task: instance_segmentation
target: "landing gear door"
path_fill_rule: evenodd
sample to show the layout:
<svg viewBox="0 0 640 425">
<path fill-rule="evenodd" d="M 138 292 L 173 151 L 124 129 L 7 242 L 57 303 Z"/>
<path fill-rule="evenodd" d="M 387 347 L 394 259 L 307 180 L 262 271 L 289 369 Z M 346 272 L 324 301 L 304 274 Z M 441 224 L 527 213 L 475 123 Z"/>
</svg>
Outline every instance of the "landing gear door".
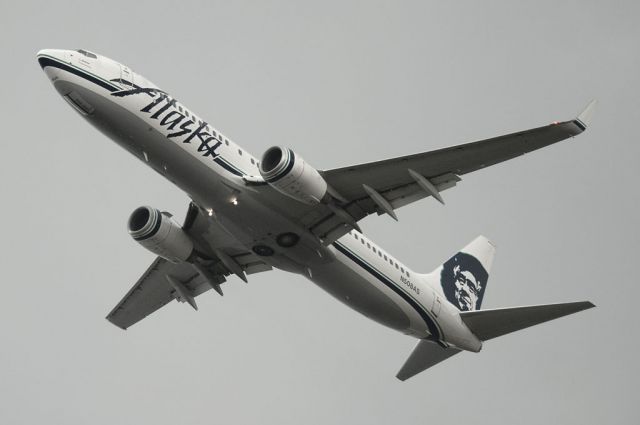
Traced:
<svg viewBox="0 0 640 425">
<path fill-rule="evenodd" d="M 134 82 L 134 76 L 132 71 L 126 66 L 121 64 L 120 66 L 121 70 L 121 77 L 120 75 L 121 82 L 132 86 L 133 88 Z"/>
</svg>

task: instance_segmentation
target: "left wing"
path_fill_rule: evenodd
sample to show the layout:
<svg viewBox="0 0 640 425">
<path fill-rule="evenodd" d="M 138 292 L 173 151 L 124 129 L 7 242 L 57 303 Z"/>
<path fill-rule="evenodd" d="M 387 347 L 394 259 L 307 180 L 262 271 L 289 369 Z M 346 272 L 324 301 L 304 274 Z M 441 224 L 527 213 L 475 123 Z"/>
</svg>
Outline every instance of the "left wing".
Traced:
<svg viewBox="0 0 640 425">
<path fill-rule="evenodd" d="M 578 118 L 571 120 L 484 140 L 418 154 L 326 171 L 322 173 L 328 184 L 351 202 L 361 203 L 363 212 L 371 213 L 375 212 L 382 213 L 387 212 L 374 202 L 359 202 L 372 198 L 363 184 L 383 195 L 385 200 L 395 209 L 427 196 L 438 196 L 439 191 L 452 187 L 460 180 L 459 176 L 502 162 L 580 134 L 585 130 L 594 104 L 593 101 Z"/>
<path fill-rule="evenodd" d="M 428 196 L 443 202 L 440 192 L 456 185 L 462 175 L 505 161 L 580 134 L 586 129 L 596 104 L 593 100 L 577 118 L 502 136 L 428 152 L 330 170 L 320 171 L 336 198 L 336 205 L 316 207 L 314 211 L 298 209 L 300 220 L 325 243 L 330 243 L 353 228 L 357 228 L 357 221 L 373 213 L 389 215 L 396 219 L 394 210 Z"/>
</svg>

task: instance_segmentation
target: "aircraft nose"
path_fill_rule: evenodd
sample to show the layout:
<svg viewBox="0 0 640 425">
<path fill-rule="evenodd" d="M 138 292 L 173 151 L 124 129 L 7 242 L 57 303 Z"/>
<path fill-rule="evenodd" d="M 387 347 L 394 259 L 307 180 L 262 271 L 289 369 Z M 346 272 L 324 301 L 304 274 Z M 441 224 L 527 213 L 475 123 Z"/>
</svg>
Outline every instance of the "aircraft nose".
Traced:
<svg viewBox="0 0 640 425">
<path fill-rule="evenodd" d="M 61 49 L 42 49 L 36 55 L 38 62 L 45 73 L 51 81 L 57 80 L 59 68 L 51 65 L 58 63 L 69 63 L 69 51 Z"/>
<path fill-rule="evenodd" d="M 58 49 L 43 49 L 38 51 L 36 56 L 37 56 L 39 62 L 43 62 L 40 59 L 48 57 L 67 62 L 68 50 Z"/>
</svg>

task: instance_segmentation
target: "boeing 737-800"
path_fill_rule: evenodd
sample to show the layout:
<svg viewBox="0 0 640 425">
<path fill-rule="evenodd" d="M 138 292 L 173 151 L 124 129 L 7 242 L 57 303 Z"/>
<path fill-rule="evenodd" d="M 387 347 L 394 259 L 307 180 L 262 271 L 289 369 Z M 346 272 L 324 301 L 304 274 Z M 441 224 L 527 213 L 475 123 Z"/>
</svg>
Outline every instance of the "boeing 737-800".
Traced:
<svg viewBox="0 0 640 425">
<path fill-rule="evenodd" d="M 577 118 L 503 136 L 428 152 L 330 170 L 317 170 L 289 148 L 277 146 L 267 149 L 259 161 L 170 95 L 123 64 L 85 50 L 42 50 L 36 55 L 40 65 L 63 99 L 88 122 L 183 190 L 192 199 L 182 226 L 170 214 L 145 205 L 134 210 L 127 223 L 130 236 L 158 257 L 106 318 L 124 330 L 175 299 L 197 308 L 195 298 L 210 289 L 222 295 L 221 285 L 231 274 L 246 282 L 248 275 L 276 268 L 304 276 L 347 305 L 381 324 L 419 339 L 418 344 L 396 377 L 404 380 L 462 351 L 479 352 L 485 340 L 592 307 L 590 301 L 488 310 L 480 310 L 496 248 L 487 238 L 479 236 L 431 273 L 421 273 L 410 269 L 364 235 L 357 222 L 371 214 L 386 214 L 397 220 L 395 209 L 429 196 L 444 204 L 441 192 L 455 186 L 464 175 L 580 134 L 586 129 L 593 110 L 593 101 Z"/>
</svg>

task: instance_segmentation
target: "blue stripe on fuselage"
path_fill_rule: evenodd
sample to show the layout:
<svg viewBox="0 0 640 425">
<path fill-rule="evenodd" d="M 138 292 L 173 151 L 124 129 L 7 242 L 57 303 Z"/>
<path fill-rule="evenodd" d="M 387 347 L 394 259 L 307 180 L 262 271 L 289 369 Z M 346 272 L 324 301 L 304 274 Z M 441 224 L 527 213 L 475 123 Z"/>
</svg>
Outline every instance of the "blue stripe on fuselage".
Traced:
<svg viewBox="0 0 640 425">
<path fill-rule="evenodd" d="M 81 77 L 102 87 L 111 92 L 122 89 L 120 87 L 109 83 L 96 77 L 92 74 L 71 66 L 67 64 L 47 56 L 41 56 L 37 58 L 42 69 L 48 66 L 58 68 L 73 74 Z"/>
<path fill-rule="evenodd" d="M 214 160 L 217 164 L 221 166 L 231 173 L 235 175 L 242 176 L 246 174 L 240 170 L 236 168 L 222 157 L 223 156 L 220 156 L 214 159 Z"/>
<path fill-rule="evenodd" d="M 381 282 L 391 289 L 416 310 L 416 311 L 425 322 L 429 331 L 435 340 L 442 341 L 444 336 L 436 322 L 422 306 L 415 300 L 398 287 L 394 281 L 386 276 L 350 250 L 346 246 L 339 242 L 334 242 L 332 245 L 339 251 L 368 272 Z"/>
<path fill-rule="evenodd" d="M 96 77 L 92 74 L 81 70 L 47 56 L 41 56 L 37 58 L 42 69 L 49 66 L 61 69 L 83 78 L 99 86 L 104 88 L 110 92 L 120 91 L 121 87 L 107 82 Z M 245 173 L 221 157 L 215 159 L 216 163 L 231 173 L 238 176 L 243 176 Z"/>
</svg>

